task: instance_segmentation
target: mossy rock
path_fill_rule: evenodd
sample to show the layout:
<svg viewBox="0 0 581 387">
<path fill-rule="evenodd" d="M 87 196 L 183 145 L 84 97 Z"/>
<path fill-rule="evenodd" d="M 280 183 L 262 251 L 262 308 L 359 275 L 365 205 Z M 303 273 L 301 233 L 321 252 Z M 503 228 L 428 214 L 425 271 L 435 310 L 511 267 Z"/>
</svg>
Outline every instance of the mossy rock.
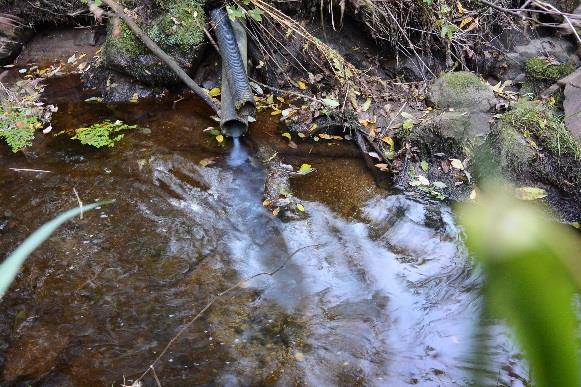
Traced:
<svg viewBox="0 0 581 387">
<path fill-rule="evenodd" d="M 448 109 L 463 110 L 477 112 L 488 112 L 494 105 L 495 99 L 494 94 L 490 87 L 477 75 L 473 73 L 461 71 L 462 72 L 451 72 L 441 75 L 432 85 L 429 98 L 432 103 L 437 107 L 443 109 Z"/>
<path fill-rule="evenodd" d="M 64 23 L 71 22 L 75 17 L 71 15 L 76 15 L 80 14 L 87 9 L 87 5 L 80 0 L 36 0 L 32 1 L 24 0 L 0 0 L 0 13 L 8 14 L 18 16 L 24 18 L 31 25 L 42 23 Z"/>
<path fill-rule="evenodd" d="M 556 64 L 545 58 L 539 57 L 528 59 L 525 65 L 525 72 L 527 77 L 532 80 L 539 81 L 550 81 L 554 82 L 570 74 L 575 71 L 575 66 L 571 64 Z"/>
<path fill-rule="evenodd" d="M 205 16 L 202 0 L 165 0 L 157 10 L 155 15 L 148 20 L 137 20 L 147 35 L 167 53 L 175 59 L 185 72 L 191 72 L 199 62 L 206 47 L 204 34 Z M 179 83 L 178 77 L 158 58 L 153 54 L 135 37 L 126 24 L 118 19 L 112 19 L 109 24 L 107 38 L 103 51 L 103 58 L 106 65 L 110 68 L 127 74 L 144 83 L 152 85 L 166 85 Z"/>
</svg>

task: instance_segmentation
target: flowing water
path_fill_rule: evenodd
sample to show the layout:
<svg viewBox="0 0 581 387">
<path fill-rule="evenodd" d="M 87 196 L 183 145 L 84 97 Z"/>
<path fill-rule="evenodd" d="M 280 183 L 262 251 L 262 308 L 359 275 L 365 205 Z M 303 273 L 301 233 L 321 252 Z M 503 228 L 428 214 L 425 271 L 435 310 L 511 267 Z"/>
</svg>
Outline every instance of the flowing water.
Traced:
<svg viewBox="0 0 581 387">
<path fill-rule="evenodd" d="M 299 151 L 285 157 L 296 166 L 307 162 L 318 170 L 313 174 L 293 179 L 292 190 L 305 206 L 308 218 L 283 223 L 261 205 L 265 174 L 251 151 L 262 142 L 286 141 L 273 134 L 273 123 L 263 116 L 250 132 L 253 143 L 221 147 L 201 130 L 212 125 L 204 108 L 193 101 L 107 106 L 80 102 L 87 96 L 70 80 L 49 86 L 46 98 L 60 106 L 53 125 L 57 131 L 83 126 L 104 118 L 121 119 L 140 126 L 113 149 L 91 150 L 59 136 L 40 139 L 26 157 L 1 150 L 0 189 L 0 250 L 5 255 L 36 228 L 60 212 L 77 205 L 73 186 L 84 202 L 115 198 L 114 202 L 65 225 L 30 258 L 14 286 L 0 304 L 0 379 L 3 385 L 78 386 L 128 384 L 146 370 L 165 346 L 210 300 L 216 302 L 178 338 L 154 368 L 162 386 L 220 385 L 397 386 L 464 386 L 471 383 L 470 370 L 481 367 L 474 362 L 473 327 L 479 315 L 478 276 L 471 267 L 451 210 L 446 205 L 422 202 L 406 195 L 376 189 L 361 160 L 347 157 L 323 157 L 331 146 L 299 146 Z M 520 385 L 524 371 L 518 352 L 499 326 L 493 326 L 492 369 L 488 369 L 489 385 Z M 274 272 L 251 280 L 220 298 L 214 296 L 255 273 Z M 143 380 L 144 385 L 156 385 L 151 372 Z M 9 168 L 39 169 L 49 172 L 17 171 Z"/>
</svg>

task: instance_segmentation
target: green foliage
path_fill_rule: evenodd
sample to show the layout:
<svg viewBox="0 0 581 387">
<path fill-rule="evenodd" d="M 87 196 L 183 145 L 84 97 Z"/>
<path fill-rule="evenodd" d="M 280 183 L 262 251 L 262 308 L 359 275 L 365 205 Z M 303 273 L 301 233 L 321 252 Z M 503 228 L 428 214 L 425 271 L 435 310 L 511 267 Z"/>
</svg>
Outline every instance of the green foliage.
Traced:
<svg viewBox="0 0 581 387">
<path fill-rule="evenodd" d="M 115 143 L 123 139 L 124 135 L 119 133 L 125 130 L 133 129 L 137 126 L 133 125 L 128 125 L 118 120 L 114 122 L 107 120 L 93 124 L 86 128 L 80 128 L 75 130 L 76 135 L 71 138 L 78 140 L 83 144 L 90 145 L 97 148 L 106 147 L 113 147 Z"/>
<path fill-rule="evenodd" d="M 32 115 L 28 109 L 24 108 L 11 107 L 5 108 L 0 105 L 0 136 L 10 147 L 13 152 L 17 152 L 26 147 L 32 145 L 36 129 L 42 126 L 42 125 L 36 116 Z"/>
<path fill-rule="evenodd" d="M 253 20 L 257 22 L 262 22 L 262 17 L 264 13 L 262 10 L 254 8 L 250 9 L 245 8 L 240 6 L 227 6 L 226 8 L 228 15 L 231 20 L 235 20 L 239 18 L 244 18 L 247 16 Z M 250 1 L 244 1 L 244 5 L 249 5 Z"/>
<path fill-rule="evenodd" d="M 108 203 L 105 202 L 101 203 L 96 203 L 80 208 L 75 208 L 61 214 L 49 222 L 45 224 L 38 229 L 31 235 L 11 254 L 0 264 L 0 299 L 2 298 L 9 287 L 14 280 L 20 269 L 29 255 L 36 249 L 61 225 L 65 222 L 82 213 L 93 209 L 99 206 Z"/>
<path fill-rule="evenodd" d="M 504 114 L 501 119 L 501 127 L 506 130 L 510 130 L 509 126 L 517 130 L 526 137 L 534 136 L 543 146 L 551 152 L 557 155 L 568 155 L 578 159 L 581 158 L 581 144 L 576 140 L 572 136 L 566 127 L 562 116 L 558 115 L 550 108 L 544 104 L 538 101 L 531 101 L 525 98 L 521 98 L 514 106 L 511 111 Z"/>
<path fill-rule="evenodd" d="M 106 43 L 105 45 L 105 49 L 116 48 L 126 53 L 131 56 L 136 56 L 143 53 L 145 49 L 143 45 L 135 36 L 124 21 L 119 21 L 119 33 L 117 36 L 113 37 L 111 29 L 112 29 L 112 23 L 109 24 L 109 30 Z"/>
<path fill-rule="evenodd" d="M 580 283 L 581 270 L 576 260 L 581 247 L 579 237 L 566 227 L 546 220 L 543 213 L 510 197 L 499 188 L 484 193 L 476 204 L 464 205 L 460 211 L 460 219 L 466 231 L 468 246 L 481 265 L 486 279 L 484 286 L 485 310 L 489 311 L 496 317 L 505 319 L 513 330 L 531 366 L 534 385 L 541 387 L 558 386 L 579 386 L 581 381 L 579 363 L 578 323 L 574 306 L 575 293 Z"/>
<path fill-rule="evenodd" d="M 556 81 L 570 74 L 575 70 L 575 66 L 568 64 L 555 64 L 546 58 L 540 57 L 535 57 L 528 60 L 525 65 L 525 72 L 528 78 L 538 81 Z"/>
</svg>

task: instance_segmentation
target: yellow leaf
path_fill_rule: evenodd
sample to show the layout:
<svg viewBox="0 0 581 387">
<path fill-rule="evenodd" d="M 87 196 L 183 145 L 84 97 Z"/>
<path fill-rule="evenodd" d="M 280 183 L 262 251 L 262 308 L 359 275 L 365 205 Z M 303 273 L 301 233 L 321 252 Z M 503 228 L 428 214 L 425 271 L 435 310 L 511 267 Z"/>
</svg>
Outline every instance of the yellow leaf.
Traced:
<svg viewBox="0 0 581 387">
<path fill-rule="evenodd" d="M 286 100 L 282 97 L 278 96 L 275 98 L 282 103 L 286 102 L 284 101 Z"/>
<path fill-rule="evenodd" d="M 224 138 L 222 134 L 220 134 L 215 137 L 218 143 L 222 143 L 224 140 Z"/>
<path fill-rule="evenodd" d="M 300 138 L 304 138 L 307 136 L 303 133 L 297 133 L 297 134 Z"/>
<path fill-rule="evenodd" d="M 306 211 L 305 210 L 305 207 L 301 204 L 300 203 L 296 205 L 297 209 L 302 212 Z"/>
<path fill-rule="evenodd" d="M 266 207 L 270 206 L 271 202 L 271 201 L 267 199 L 262 202 L 264 203 L 262 203 L 264 207 Z"/>
<path fill-rule="evenodd" d="M 298 173 L 301 174 L 306 174 L 313 171 L 313 169 L 311 165 L 309 164 L 302 164 L 300 168 L 299 169 Z"/>
<path fill-rule="evenodd" d="M 459 28 L 463 28 L 474 20 L 474 18 L 469 16 L 465 17 L 464 17 L 461 22 Z"/>
<path fill-rule="evenodd" d="M 274 216 L 278 216 L 279 212 L 280 212 L 280 208 L 278 207 L 272 211 L 272 213 Z"/>
<path fill-rule="evenodd" d="M 304 361 L 304 354 L 300 352 L 296 352 L 295 355 L 295 359 L 298 361 Z"/>
<path fill-rule="evenodd" d="M 544 198 L 548 195 L 545 190 L 540 188 L 532 187 L 522 187 L 515 189 L 515 195 L 518 199 L 530 201 L 539 199 Z"/>
<path fill-rule="evenodd" d="M 331 140 L 332 138 L 332 136 L 328 134 L 324 133 L 320 133 L 322 134 L 319 134 L 319 137 L 326 140 Z"/>
<path fill-rule="evenodd" d="M 306 90 L 307 88 L 306 84 L 302 80 L 298 80 L 300 81 L 297 81 L 298 88 L 302 90 Z"/>
<path fill-rule="evenodd" d="M 283 112 L 281 110 L 275 109 L 270 113 L 272 116 L 279 115 Z"/>
<path fill-rule="evenodd" d="M 460 1 L 457 1 L 457 5 L 458 13 L 461 15 L 465 13 L 465 10 L 463 6 Z"/>
<path fill-rule="evenodd" d="M 274 103 L 274 98 L 272 94 L 270 96 L 269 94 L 266 100 L 266 103 L 270 105 Z"/>
<path fill-rule="evenodd" d="M 384 136 L 382 139 L 382 141 L 389 145 L 391 151 L 394 151 L 395 146 L 394 141 L 390 136 Z"/>
<path fill-rule="evenodd" d="M 311 131 L 315 131 L 313 130 L 317 129 L 318 125 L 315 123 L 313 123 L 309 128 L 308 130 Z"/>
<path fill-rule="evenodd" d="M 132 103 L 137 103 L 138 99 L 139 98 L 138 93 L 134 93 L 130 99 L 128 100 Z"/>
<path fill-rule="evenodd" d="M 285 132 L 281 134 L 283 135 L 281 136 L 288 138 L 289 141 L 292 140 L 292 137 L 290 133 L 289 132 Z"/>
<path fill-rule="evenodd" d="M 210 90 L 209 90 L 208 94 L 212 97 L 215 97 L 220 95 L 221 93 L 221 89 L 217 87 L 215 87 Z"/>
</svg>

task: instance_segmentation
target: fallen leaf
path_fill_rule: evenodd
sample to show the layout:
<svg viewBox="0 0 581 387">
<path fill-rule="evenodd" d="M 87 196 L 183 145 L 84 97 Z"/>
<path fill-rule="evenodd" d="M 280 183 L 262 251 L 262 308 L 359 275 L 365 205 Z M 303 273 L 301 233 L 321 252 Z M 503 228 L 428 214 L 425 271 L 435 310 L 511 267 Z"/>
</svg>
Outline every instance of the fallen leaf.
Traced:
<svg viewBox="0 0 581 387">
<path fill-rule="evenodd" d="M 298 173 L 301 174 L 307 174 L 313 171 L 315 171 L 314 170 L 310 164 L 302 164 L 300 168 L 299 169 Z"/>
<path fill-rule="evenodd" d="M 387 136 L 384 136 L 382 139 L 382 141 L 389 145 L 391 151 L 394 151 L 395 146 L 394 141 L 391 137 Z"/>
<path fill-rule="evenodd" d="M 298 146 L 295 142 L 291 141 L 289 141 L 288 146 L 293 149 L 297 149 L 298 147 Z"/>
<path fill-rule="evenodd" d="M 208 91 L 209 96 L 214 97 L 221 95 L 221 89 L 217 87 L 215 87 Z"/>
<path fill-rule="evenodd" d="M 289 132 L 286 132 L 282 133 L 282 136 L 288 138 L 289 141 L 293 140 L 292 139 L 292 137 L 290 133 Z"/>
<path fill-rule="evenodd" d="M 375 164 L 375 168 L 376 166 L 380 171 L 385 172 L 391 171 L 388 164 Z"/>
<path fill-rule="evenodd" d="M 306 84 L 302 80 L 298 80 L 300 81 L 297 81 L 298 88 L 301 90 L 306 90 L 307 88 Z"/>
<path fill-rule="evenodd" d="M 451 164 L 453 168 L 461 170 L 464 170 L 464 166 L 462 162 L 458 159 L 450 159 Z"/>
<path fill-rule="evenodd" d="M 381 161 L 383 159 L 375 152 L 368 152 L 368 155 Z"/>
<path fill-rule="evenodd" d="M 280 212 L 280 208 L 278 207 L 272 211 L 272 213 L 274 216 L 278 216 L 279 212 Z"/>
<path fill-rule="evenodd" d="M 199 163 L 202 167 L 207 167 L 205 166 L 211 165 L 215 163 L 215 160 L 212 158 L 204 158 L 206 159 L 202 159 Z"/>
<path fill-rule="evenodd" d="M 421 185 L 428 186 L 430 185 L 430 183 L 428 179 L 424 176 L 420 175 L 419 174 L 417 178 Z"/>
<path fill-rule="evenodd" d="M 444 182 L 438 181 L 434 182 L 433 181 L 433 185 L 435 188 L 442 189 L 447 188 L 447 186 Z"/>
<path fill-rule="evenodd" d="M 475 189 L 473 189 L 470 194 L 469 198 L 472 200 L 475 200 L 477 197 L 477 193 Z"/>
<path fill-rule="evenodd" d="M 544 198 L 548 195 L 544 189 L 534 187 L 522 187 L 515 189 L 515 196 L 521 200 L 525 200 L 529 201 Z"/>
<path fill-rule="evenodd" d="M 428 172 L 429 166 L 428 162 L 424 160 L 422 160 L 420 164 L 421 169 L 425 172 Z"/>
<path fill-rule="evenodd" d="M 326 106 L 332 109 L 337 107 L 341 104 L 338 101 L 330 98 L 324 98 L 326 99 L 322 99 L 322 103 Z"/>
<path fill-rule="evenodd" d="M 218 143 L 222 143 L 224 140 L 224 138 L 222 134 L 220 134 L 215 137 Z"/>
<path fill-rule="evenodd" d="M 361 107 L 361 111 L 364 112 L 366 112 L 370 107 L 372 101 L 369 97 Z"/>
<path fill-rule="evenodd" d="M 296 206 L 299 211 L 303 212 L 305 211 L 305 207 L 301 204 L 299 202 Z"/>
<path fill-rule="evenodd" d="M 296 352 L 294 356 L 297 361 L 304 361 L 304 354 L 300 352 Z"/>
</svg>

